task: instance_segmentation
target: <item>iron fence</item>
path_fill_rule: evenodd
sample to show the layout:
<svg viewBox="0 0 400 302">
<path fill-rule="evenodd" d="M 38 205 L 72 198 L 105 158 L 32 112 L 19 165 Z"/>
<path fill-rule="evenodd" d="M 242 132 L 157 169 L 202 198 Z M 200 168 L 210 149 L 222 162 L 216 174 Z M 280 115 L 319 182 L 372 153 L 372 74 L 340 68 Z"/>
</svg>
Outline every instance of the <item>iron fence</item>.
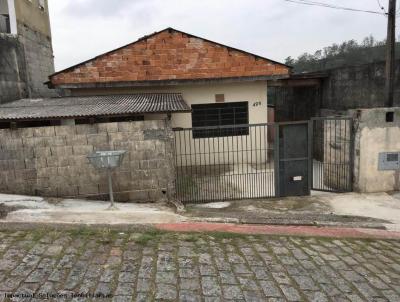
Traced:
<svg viewBox="0 0 400 302">
<path fill-rule="evenodd" d="M 275 197 L 274 148 L 274 136 L 270 134 L 274 132 L 274 124 L 246 124 L 242 125 L 186 128 L 174 128 L 176 157 L 176 184 L 177 198 L 183 202 L 201 202 L 225 200 L 271 197 Z M 202 133 L 200 137 L 195 133 Z"/>
<path fill-rule="evenodd" d="M 331 118 L 313 118 L 313 180 L 312 189 L 317 190 L 335 192 L 347 192 L 352 191 L 353 150 L 353 143 L 352 118 L 343 118 L 333 117 Z"/>
</svg>

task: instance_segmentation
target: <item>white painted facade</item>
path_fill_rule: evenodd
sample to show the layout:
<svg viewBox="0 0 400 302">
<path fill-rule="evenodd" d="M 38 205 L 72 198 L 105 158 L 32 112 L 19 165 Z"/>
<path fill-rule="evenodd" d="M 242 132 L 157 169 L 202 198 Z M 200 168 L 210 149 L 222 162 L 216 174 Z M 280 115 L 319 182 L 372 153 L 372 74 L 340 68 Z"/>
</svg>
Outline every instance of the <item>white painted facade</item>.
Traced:
<svg viewBox="0 0 400 302">
<path fill-rule="evenodd" d="M 267 81 L 258 81 L 256 82 L 227 83 L 221 84 L 199 84 L 175 86 L 170 86 L 143 88 L 128 88 L 86 89 L 73 92 L 74 95 L 96 95 L 115 94 L 144 93 L 166 93 L 171 92 L 178 93 L 182 93 L 183 98 L 189 106 L 196 104 L 211 104 L 216 103 L 215 94 L 224 94 L 225 102 L 248 102 L 249 124 L 254 124 L 267 123 L 268 116 L 267 99 Z M 185 137 L 181 136 L 176 143 L 176 147 L 178 158 L 183 154 L 191 153 L 191 156 L 184 156 L 184 158 L 177 164 L 181 166 L 188 166 L 209 165 L 233 163 L 264 163 L 267 159 L 267 152 L 261 151 L 267 149 L 267 127 L 263 128 L 250 128 L 249 135 L 245 136 L 236 136 L 212 138 L 192 138 L 189 131 L 185 131 Z M 172 113 L 172 126 L 176 128 L 192 128 L 192 117 L 191 113 Z M 166 114 L 149 114 L 145 116 L 145 120 L 152 119 L 162 119 L 166 118 Z M 202 155 L 194 153 L 194 149 L 201 150 Z"/>
</svg>

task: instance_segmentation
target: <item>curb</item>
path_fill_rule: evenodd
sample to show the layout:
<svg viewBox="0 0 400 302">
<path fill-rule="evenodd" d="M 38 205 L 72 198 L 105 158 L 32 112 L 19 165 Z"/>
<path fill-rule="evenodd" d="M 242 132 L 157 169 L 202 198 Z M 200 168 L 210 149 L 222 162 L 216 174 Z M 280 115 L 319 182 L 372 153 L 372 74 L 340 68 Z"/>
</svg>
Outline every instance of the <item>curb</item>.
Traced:
<svg viewBox="0 0 400 302">
<path fill-rule="evenodd" d="M 179 232 L 223 232 L 243 234 L 264 235 L 302 236 L 337 238 L 351 238 L 374 239 L 389 239 L 400 240 L 400 232 L 390 231 L 378 229 L 350 228 L 332 227 L 302 226 L 288 226 L 266 225 L 258 225 L 223 223 L 187 223 L 165 223 L 153 225 L 159 230 Z"/>
</svg>

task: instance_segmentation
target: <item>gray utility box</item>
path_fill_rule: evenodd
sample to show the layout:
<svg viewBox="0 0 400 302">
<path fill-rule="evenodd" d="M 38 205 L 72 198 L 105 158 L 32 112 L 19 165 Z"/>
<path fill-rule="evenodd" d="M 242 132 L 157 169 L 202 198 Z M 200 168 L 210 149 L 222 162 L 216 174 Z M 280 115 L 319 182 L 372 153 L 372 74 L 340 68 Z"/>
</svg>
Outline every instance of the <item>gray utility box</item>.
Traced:
<svg viewBox="0 0 400 302">
<path fill-rule="evenodd" d="M 396 170 L 400 169 L 400 152 L 381 152 L 380 154 L 379 152 L 378 170 L 384 171 L 385 170 Z"/>
</svg>

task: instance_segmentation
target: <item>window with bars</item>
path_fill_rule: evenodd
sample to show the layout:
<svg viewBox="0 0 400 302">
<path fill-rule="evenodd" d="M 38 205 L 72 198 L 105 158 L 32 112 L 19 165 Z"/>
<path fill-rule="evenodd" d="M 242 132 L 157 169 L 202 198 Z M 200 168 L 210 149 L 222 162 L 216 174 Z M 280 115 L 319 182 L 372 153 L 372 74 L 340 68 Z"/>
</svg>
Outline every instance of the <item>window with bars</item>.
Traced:
<svg viewBox="0 0 400 302">
<path fill-rule="evenodd" d="M 209 129 L 193 129 L 193 138 L 201 138 L 216 137 L 231 136 L 248 135 L 249 131 L 248 127 L 236 127 L 236 125 L 241 125 L 248 124 L 249 119 L 248 116 L 248 102 L 232 102 L 228 103 L 222 103 L 204 104 L 192 105 L 192 128 L 201 127 L 212 127 Z M 215 126 L 224 126 L 220 128 L 215 128 Z M 235 126 L 233 127 L 225 127 L 227 126 Z"/>
</svg>

